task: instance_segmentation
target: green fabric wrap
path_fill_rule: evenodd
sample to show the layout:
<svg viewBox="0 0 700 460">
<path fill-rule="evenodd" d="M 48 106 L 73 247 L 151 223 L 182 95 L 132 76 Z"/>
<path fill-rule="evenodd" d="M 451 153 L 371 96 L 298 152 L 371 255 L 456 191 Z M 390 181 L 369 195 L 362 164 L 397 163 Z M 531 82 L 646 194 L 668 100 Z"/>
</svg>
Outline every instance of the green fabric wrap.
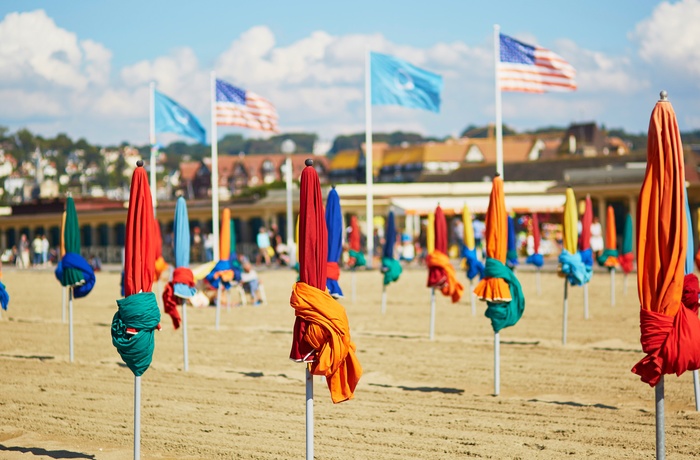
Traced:
<svg viewBox="0 0 700 460">
<path fill-rule="evenodd" d="M 160 321 L 160 313 L 155 294 L 151 292 L 141 292 L 116 301 L 119 309 L 114 316 L 111 328 L 112 342 L 121 356 L 126 365 L 131 369 L 135 376 L 141 376 L 150 366 L 154 349 L 154 332 Z M 137 330 L 136 334 L 127 333 L 127 328 L 132 328 Z"/>
<path fill-rule="evenodd" d="M 352 250 L 349 250 L 349 256 L 355 259 L 355 263 L 354 267 L 359 267 L 366 266 L 366 260 L 365 255 L 361 252 L 356 251 Z"/>
<path fill-rule="evenodd" d="M 614 249 L 605 249 L 597 259 L 598 264 L 601 266 L 605 266 L 605 263 L 608 259 L 610 257 L 617 259 L 618 255 L 618 251 Z"/>
<path fill-rule="evenodd" d="M 388 258 L 384 257 L 382 260 L 382 266 L 381 270 L 384 275 L 383 284 L 387 285 L 398 280 L 402 272 L 402 268 L 399 262 L 392 258 Z"/>
<path fill-rule="evenodd" d="M 510 302 L 506 302 L 494 303 L 487 301 L 488 306 L 486 311 L 485 316 L 491 319 L 492 327 L 495 333 L 507 327 L 515 325 L 522 316 L 525 306 L 525 299 L 522 290 L 521 285 L 513 272 L 497 259 L 487 258 L 486 260 L 484 278 L 499 278 L 504 279 L 509 286 L 512 299 Z"/>
</svg>

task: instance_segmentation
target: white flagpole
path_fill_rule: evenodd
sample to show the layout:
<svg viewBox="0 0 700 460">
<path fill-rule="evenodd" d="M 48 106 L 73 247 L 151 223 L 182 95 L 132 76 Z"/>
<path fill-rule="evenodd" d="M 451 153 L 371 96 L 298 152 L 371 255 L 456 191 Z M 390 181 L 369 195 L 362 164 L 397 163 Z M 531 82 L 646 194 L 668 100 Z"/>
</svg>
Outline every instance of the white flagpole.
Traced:
<svg viewBox="0 0 700 460">
<path fill-rule="evenodd" d="M 367 267 L 372 269 L 373 263 L 374 242 L 373 221 L 374 217 L 373 210 L 373 161 L 372 138 L 372 119 L 371 96 L 371 66 L 370 51 L 367 49 L 366 56 L 365 91 L 366 134 L 365 139 L 366 186 L 366 217 Z"/>
<path fill-rule="evenodd" d="M 504 179 L 503 164 L 503 154 L 502 131 L 502 112 L 501 91 L 499 77 L 500 53 L 500 25 L 494 25 L 494 53 L 495 75 L 495 94 L 496 128 L 496 165 L 497 171 Z"/>
<path fill-rule="evenodd" d="M 213 252 L 215 262 L 220 260 L 219 235 L 219 193 L 218 184 L 219 180 L 218 167 L 218 137 L 217 128 L 216 105 L 216 76 L 213 70 L 211 74 L 211 166 L 212 205 L 212 231 L 214 243 Z"/>
<path fill-rule="evenodd" d="M 150 82 L 150 131 L 149 135 L 150 149 L 150 159 L 149 163 L 150 169 L 150 185 L 152 200 L 152 204 L 155 217 L 157 203 L 156 190 L 157 190 L 156 177 L 156 154 L 157 150 L 156 143 L 155 112 L 155 82 Z"/>
</svg>

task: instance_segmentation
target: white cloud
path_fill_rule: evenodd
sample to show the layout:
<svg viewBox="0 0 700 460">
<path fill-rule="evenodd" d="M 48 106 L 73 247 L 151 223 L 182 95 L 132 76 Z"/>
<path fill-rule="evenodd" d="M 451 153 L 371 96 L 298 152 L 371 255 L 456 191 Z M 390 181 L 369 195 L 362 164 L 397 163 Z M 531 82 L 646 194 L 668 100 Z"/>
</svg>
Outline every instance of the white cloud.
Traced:
<svg viewBox="0 0 700 460">
<path fill-rule="evenodd" d="M 637 24 L 631 38 L 639 44 L 639 56 L 648 63 L 659 67 L 664 66 L 667 72 L 682 72 L 697 81 L 700 76 L 700 37 L 697 26 L 700 22 L 700 0 L 683 0 L 673 4 L 666 2 L 659 4 L 653 12 L 650 17 Z"/>
</svg>

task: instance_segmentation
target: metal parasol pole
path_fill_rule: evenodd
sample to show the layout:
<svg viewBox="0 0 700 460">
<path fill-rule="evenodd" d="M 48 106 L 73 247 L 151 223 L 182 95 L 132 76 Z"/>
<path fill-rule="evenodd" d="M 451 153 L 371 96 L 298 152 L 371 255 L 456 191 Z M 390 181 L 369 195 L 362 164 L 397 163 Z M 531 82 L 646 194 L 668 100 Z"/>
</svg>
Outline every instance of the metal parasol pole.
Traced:
<svg viewBox="0 0 700 460">
<path fill-rule="evenodd" d="M 476 296 L 473 291 L 473 287 L 472 284 L 473 282 L 470 278 L 469 282 L 469 286 L 471 301 L 471 308 L 472 316 L 476 316 Z"/>
<path fill-rule="evenodd" d="M 562 344 L 566 346 L 567 336 L 567 327 L 568 305 L 568 280 L 565 278 L 564 291 L 563 317 L 562 334 Z"/>
<path fill-rule="evenodd" d="M 232 301 L 231 288 L 229 288 L 226 290 L 227 296 L 227 311 L 229 311 L 230 312 L 232 304 Z"/>
<path fill-rule="evenodd" d="M 222 287 L 221 280 L 219 286 L 217 289 L 216 311 L 215 316 L 215 329 L 219 331 L 220 317 L 220 300 L 222 289 Z"/>
<path fill-rule="evenodd" d="M 431 297 L 430 304 L 431 302 L 430 321 L 429 338 L 431 341 L 434 340 L 435 313 L 435 288 L 431 288 Z"/>
<path fill-rule="evenodd" d="M 66 289 L 67 289 L 64 285 L 62 288 L 62 323 L 66 324 Z"/>
<path fill-rule="evenodd" d="M 538 296 L 541 295 L 541 269 L 542 268 L 538 267 L 536 269 L 536 292 Z"/>
<path fill-rule="evenodd" d="M 313 376 L 309 370 L 310 363 L 307 363 L 306 372 L 306 460 L 314 460 L 314 415 L 313 408 L 314 410 L 313 401 Z"/>
<path fill-rule="evenodd" d="M 588 282 L 583 285 L 584 306 L 584 319 L 589 319 L 589 314 L 588 289 Z"/>
<path fill-rule="evenodd" d="M 354 305 L 355 302 L 356 296 L 356 269 L 354 266 L 351 271 L 352 275 L 351 276 L 351 301 Z"/>
<path fill-rule="evenodd" d="M 655 406 L 656 436 L 656 460 L 665 460 L 665 433 L 664 410 L 664 377 L 663 374 L 655 387 Z"/>
<path fill-rule="evenodd" d="M 693 373 L 694 390 L 695 402 L 696 411 L 700 411 L 700 379 L 698 375 L 698 370 L 694 370 Z"/>
<path fill-rule="evenodd" d="M 134 383 L 134 460 L 140 459 L 140 417 L 141 395 L 141 376 L 135 376 Z"/>
<path fill-rule="evenodd" d="M 611 306 L 615 307 L 615 269 L 614 267 L 610 269 L 610 277 L 611 283 L 610 290 Z"/>
<path fill-rule="evenodd" d="M 628 275 L 626 274 L 624 274 L 623 279 L 623 296 L 626 296 L 627 294 L 627 281 Z"/>
<path fill-rule="evenodd" d="M 500 394 L 500 337 L 497 331 L 494 335 L 494 395 L 497 396 Z"/>
<path fill-rule="evenodd" d="M 188 364 L 188 344 L 187 325 L 186 300 L 183 299 L 182 306 L 183 316 L 182 314 L 183 340 L 183 350 L 184 370 L 186 373 L 189 369 Z"/>
<path fill-rule="evenodd" d="M 386 312 L 386 304 L 387 296 L 386 289 L 386 285 L 383 285 L 381 300 L 381 312 L 383 316 Z"/>
<path fill-rule="evenodd" d="M 74 362 L 73 327 L 73 289 L 71 286 L 68 290 L 69 298 L 69 358 L 71 363 Z"/>
</svg>

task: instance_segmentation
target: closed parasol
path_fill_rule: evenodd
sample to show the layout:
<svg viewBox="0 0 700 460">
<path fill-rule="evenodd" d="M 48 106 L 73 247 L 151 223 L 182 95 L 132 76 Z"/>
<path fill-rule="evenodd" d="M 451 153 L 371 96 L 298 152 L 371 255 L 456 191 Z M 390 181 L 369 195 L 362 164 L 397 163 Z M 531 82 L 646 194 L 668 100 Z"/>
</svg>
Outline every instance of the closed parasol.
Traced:
<svg viewBox="0 0 700 460">
<path fill-rule="evenodd" d="M 541 268 L 544 264 L 544 258 L 540 251 L 541 233 L 540 235 L 539 219 L 537 213 L 533 213 L 530 223 L 533 242 L 533 253 L 526 258 L 526 263 L 536 266 L 536 291 L 538 295 L 541 293 L 541 287 L 540 276 Z"/>
<path fill-rule="evenodd" d="M 397 235 L 395 224 L 395 219 L 393 211 L 390 211 L 386 219 L 385 238 L 385 242 L 382 255 L 381 268 L 380 272 L 383 274 L 383 280 L 381 304 L 381 312 L 383 315 L 386 311 L 386 288 L 389 284 L 398 280 L 402 272 L 401 264 L 394 257 L 394 252 Z"/>
<path fill-rule="evenodd" d="M 518 264 L 517 244 L 515 228 L 515 222 L 512 216 L 508 216 L 508 238 L 506 259 L 506 263 L 509 268 L 514 269 Z"/>
<path fill-rule="evenodd" d="M 463 244 L 461 250 L 461 256 L 466 260 L 466 275 L 470 283 L 469 287 L 471 303 L 472 315 L 476 316 L 476 297 L 473 292 L 472 285 L 473 280 L 478 274 L 479 278 L 483 278 L 484 267 L 482 262 L 477 257 L 472 217 L 467 204 L 465 204 L 462 212 L 463 238 Z"/>
<path fill-rule="evenodd" d="M 330 294 L 335 298 L 343 297 L 343 292 L 338 282 L 340 275 L 340 268 L 339 264 L 342 251 L 343 222 L 339 196 L 334 186 L 328 195 L 325 212 L 325 219 L 328 237 L 327 243 L 328 247 L 327 264 L 327 278 L 326 285 Z"/>
</svg>

